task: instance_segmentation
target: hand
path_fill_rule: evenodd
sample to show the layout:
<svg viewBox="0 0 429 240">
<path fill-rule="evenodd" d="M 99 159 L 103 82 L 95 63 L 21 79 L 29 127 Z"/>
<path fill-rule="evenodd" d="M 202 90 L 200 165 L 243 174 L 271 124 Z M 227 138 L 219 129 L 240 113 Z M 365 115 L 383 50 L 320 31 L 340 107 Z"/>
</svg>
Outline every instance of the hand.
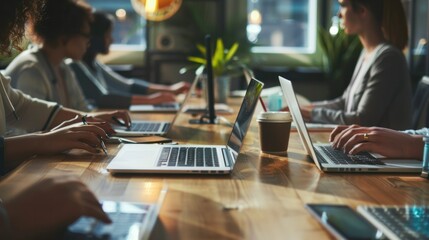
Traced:
<svg viewBox="0 0 429 240">
<path fill-rule="evenodd" d="M 59 239 L 60 235 L 67 226 L 75 221 L 81 216 L 93 217 L 107 223 L 111 223 L 110 219 L 102 209 L 95 195 L 81 182 L 77 179 L 68 177 L 52 178 L 42 180 L 21 192 L 21 193 L 4 203 L 8 213 L 10 221 L 10 232 L 12 239 L 50 239 Z"/>
<path fill-rule="evenodd" d="M 179 94 L 185 92 L 189 90 L 191 86 L 191 84 L 187 82 L 182 81 L 177 83 L 176 83 L 170 86 L 168 90 L 170 91 L 168 92 L 175 94 Z"/>
<path fill-rule="evenodd" d="M 87 114 L 87 118 L 86 118 L 88 122 L 101 121 L 107 122 L 111 124 L 118 124 L 118 121 L 121 121 L 123 125 L 127 127 L 131 127 L 131 118 L 128 113 L 128 111 L 120 110 L 115 110 L 117 111 L 103 112 L 99 112 L 91 113 Z M 116 132 L 110 127 L 110 129 L 107 129 L 103 128 L 108 134 L 112 134 Z"/>
<path fill-rule="evenodd" d="M 156 93 L 148 95 L 147 98 L 149 102 L 149 104 L 158 104 L 162 103 L 175 102 L 176 100 L 175 95 L 171 94 L 172 93 L 161 92 L 160 93 Z"/>
<path fill-rule="evenodd" d="M 332 131 L 330 139 L 334 148 L 340 149 L 349 154 L 356 154 L 360 152 L 370 152 L 380 154 L 389 158 L 422 159 L 423 149 L 423 145 L 422 136 L 408 134 L 391 129 L 376 127 L 361 127 L 357 125 L 353 125 L 349 126 L 339 126 Z"/>
<path fill-rule="evenodd" d="M 73 125 L 77 126 L 79 125 L 83 125 L 83 121 L 81 116 L 77 115 L 75 117 L 69 120 L 63 122 L 50 130 L 51 132 L 68 126 Z M 105 122 L 95 122 L 96 119 L 92 117 L 88 117 L 90 118 L 86 118 L 87 124 L 97 126 L 103 129 L 107 134 L 111 134 L 115 133 L 115 132 L 111 126 L 111 125 Z"/>
<path fill-rule="evenodd" d="M 82 149 L 94 153 L 98 153 L 101 146 L 101 141 L 108 138 L 106 133 L 101 126 L 110 125 L 106 123 L 98 123 L 94 122 L 87 125 L 85 125 L 81 122 L 60 128 L 57 128 L 46 133 L 36 135 L 38 144 L 37 149 L 37 153 L 42 154 L 54 154 L 68 150 L 73 149 Z"/>
<path fill-rule="evenodd" d="M 307 106 L 303 106 L 300 108 L 301 112 L 302 115 L 305 122 L 311 122 L 312 116 L 312 111 L 314 107 L 311 105 L 305 105 Z"/>
</svg>

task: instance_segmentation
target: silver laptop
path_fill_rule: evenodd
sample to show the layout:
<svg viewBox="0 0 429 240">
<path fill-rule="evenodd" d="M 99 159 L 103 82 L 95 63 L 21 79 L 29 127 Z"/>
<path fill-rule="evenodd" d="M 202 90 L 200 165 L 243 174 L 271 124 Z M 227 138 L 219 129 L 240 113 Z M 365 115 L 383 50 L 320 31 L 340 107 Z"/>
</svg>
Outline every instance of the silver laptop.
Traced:
<svg viewBox="0 0 429 240">
<path fill-rule="evenodd" d="M 146 113 L 173 113 L 177 112 L 180 108 L 180 104 L 176 102 L 171 102 L 173 103 L 150 104 L 141 104 L 131 105 L 129 109 L 129 111 L 133 112 Z"/>
<path fill-rule="evenodd" d="M 384 233 L 388 239 L 394 240 L 413 239 L 419 240 L 422 239 L 429 239 L 429 206 L 409 205 L 394 205 L 392 206 L 358 206 L 356 210 L 360 213 L 371 223 L 378 229 Z"/>
<path fill-rule="evenodd" d="M 420 173 L 422 168 L 422 162 L 418 160 L 408 159 L 390 159 L 373 156 L 372 154 L 366 153 L 354 155 L 348 155 L 339 150 L 332 148 L 330 144 L 313 144 L 302 116 L 300 110 L 291 82 L 285 78 L 278 76 L 283 93 L 283 95 L 288 105 L 300 137 L 305 149 L 320 170 L 328 172 L 411 172 Z"/>
<path fill-rule="evenodd" d="M 127 127 L 118 125 L 114 125 L 113 127 L 116 132 L 116 136 L 122 137 L 126 137 L 135 136 L 135 137 L 142 136 L 156 135 L 157 136 L 165 136 L 171 128 L 178 117 L 184 110 L 184 106 L 192 94 L 195 89 L 199 79 L 200 79 L 200 75 L 197 73 L 190 88 L 181 104 L 178 105 L 179 109 L 176 112 L 175 116 L 171 122 L 163 121 L 134 120 L 132 122 L 131 128 L 128 129 Z"/>
<path fill-rule="evenodd" d="M 88 239 L 86 240 L 102 239 L 121 240 L 125 239 L 130 240 L 148 240 L 154 227 L 161 207 L 167 191 L 167 187 L 163 187 L 159 192 L 158 196 L 154 196 L 155 201 L 141 202 L 105 201 L 101 203 L 103 209 L 112 220 L 112 224 L 106 224 L 94 218 L 88 217 L 81 217 L 69 226 L 62 240 Z M 155 194 L 152 190 L 151 195 Z"/>
<path fill-rule="evenodd" d="M 107 167 L 108 171 L 114 173 L 142 173 L 146 172 L 153 173 L 178 173 L 211 174 L 226 174 L 231 172 L 234 166 L 245 136 L 248 130 L 259 97 L 263 87 L 263 83 L 253 78 L 249 85 L 231 132 L 227 145 L 154 145 L 124 144 L 123 146 Z"/>
</svg>

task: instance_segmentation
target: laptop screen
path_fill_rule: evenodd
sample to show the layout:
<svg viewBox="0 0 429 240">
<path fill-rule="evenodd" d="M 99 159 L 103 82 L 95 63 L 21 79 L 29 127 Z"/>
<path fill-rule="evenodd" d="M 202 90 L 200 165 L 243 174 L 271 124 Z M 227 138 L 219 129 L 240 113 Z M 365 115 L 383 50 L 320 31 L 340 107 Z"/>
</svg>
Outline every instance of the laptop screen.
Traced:
<svg viewBox="0 0 429 240">
<path fill-rule="evenodd" d="M 264 84 L 256 79 L 252 78 L 249 84 L 241 106 L 229 138 L 227 146 L 232 150 L 235 158 L 238 154 L 242 145 L 245 136 L 247 132 L 252 119 L 253 114 L 261 92 Z"/>
</svg>

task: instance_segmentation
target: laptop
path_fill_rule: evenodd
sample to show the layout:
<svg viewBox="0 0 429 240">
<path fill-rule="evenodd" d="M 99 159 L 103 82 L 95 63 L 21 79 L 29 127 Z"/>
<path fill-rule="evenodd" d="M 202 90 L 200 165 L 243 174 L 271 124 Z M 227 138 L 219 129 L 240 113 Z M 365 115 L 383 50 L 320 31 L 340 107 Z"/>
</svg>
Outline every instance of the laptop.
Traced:
<svg viewBox="0 0 429 240">
<path fill-rule="evenodd" d="M 164 186 L 160 191 L 154 202 L 141 202 L 137 203 L 133 202 L 113 201 L 105 201 L 101 202 L 102 208 L 108 215 L 113 222 L 110 224 L 106 224 L 94 218 L 88 217 L 81 217 L 73 223 L 69 225 L 63 238 L 63 240 L 73 240 L 77 239 L 96 240 L 100 239 L 121 240 L 125 239 L 132 240 L 145 240 L 149 239 L 151 232 L 155 225 L 158 215 L 168 189 Z"/>
<path fill-rule="evenodd" d="M 423 239 L 429 239 L 429 206 L 404 205 L 400 206 L 358 206 L 356 210 L 377 228 L 386 235 L 387 238 L 393 240 L 414 239 L 418 240 Z"/>
<path fill-rule="evenodd" d="M 231 131 L 227 145 L 169 145 L 171 144 L 158 145 L 124 144 L 117 154 L 107 166 L 107 170 L 112 173 L 181 173 L 204 174 L 226 174 L 231 172 L 234 166 L 245 136 L 248 130 L 258 99 L 263 87 L 263 83 L 253 78 L 248 86 L 247 91 Z"/>
<path fill-rule="evenodd" d="M 365 153 L 354 155 L 348 155 L 339 150 L 332 148 L 330 144 L 313 144 L 302 116 L 300 110 L 291 82 L 283 77 L 279 76 L 280 83 L 284 97 L 287 102 L 301 140 L 308 154 L 320 170 L 327 172 L 400 172 L 421 173 L 422 167 L 422 162 L 418 160 L 408 159 L 393 159 L 381 158 L 369 153 Z"/>
<path fill-rule="evenodd" d="M 115 136 L 122 137 L 134 137 L 155 135 L 158 136 L 165 136 L 171 128 L 181 112 L 182 112 L 185 105 L 188 100 L 192 94 L 192 93 L 196 87 L 200 75 L 197 73 L 190 88 L 181 104 L 178 104 L 178 109 L 172 121 L 171 122 L 163 121 L 134 120 L 132 122 L 131 128 L 128 129 L 127 127 L 119 125 L 114 125 L 113 127 L 116 132 Z"/>
<path fill-rule="evenodd" d="M 131 105 L 129 109 L 129 111 L 133 112 L 146 113 L 173 113 L 177 112 L 180 108 L 180 104 L 175 102 L 170 102 L 172 103 L 151 104 L 141 104 Z"/>
</svg>

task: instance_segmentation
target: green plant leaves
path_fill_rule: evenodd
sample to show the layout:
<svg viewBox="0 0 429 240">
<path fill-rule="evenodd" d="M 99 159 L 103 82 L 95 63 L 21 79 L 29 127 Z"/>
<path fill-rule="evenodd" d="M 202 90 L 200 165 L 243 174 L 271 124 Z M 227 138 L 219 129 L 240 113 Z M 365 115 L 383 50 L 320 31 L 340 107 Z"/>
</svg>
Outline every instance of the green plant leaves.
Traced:
<svg viewBox="0 0 429 240">
<path fill-rule="evenodd" d="M 213 71 L 214 75 L 219 76 L 223 74 L 227 71 L 236 67 L 239 66 L 238 59 L 234 57 L 238 50 L 239 44 L 236 42 L 232 45 L 230 49 L 226 49 L 222 40 L 219 37 L 216 41 L 216 46 L 212 58 Z M 197 48 L 203 57 L 190 56 L 187 59 L 192 62 L 204 65 L 207 63 L 205 58 L 206 54 L 206 49 L 202 44 L 197 44 Z"/>
</svg>

